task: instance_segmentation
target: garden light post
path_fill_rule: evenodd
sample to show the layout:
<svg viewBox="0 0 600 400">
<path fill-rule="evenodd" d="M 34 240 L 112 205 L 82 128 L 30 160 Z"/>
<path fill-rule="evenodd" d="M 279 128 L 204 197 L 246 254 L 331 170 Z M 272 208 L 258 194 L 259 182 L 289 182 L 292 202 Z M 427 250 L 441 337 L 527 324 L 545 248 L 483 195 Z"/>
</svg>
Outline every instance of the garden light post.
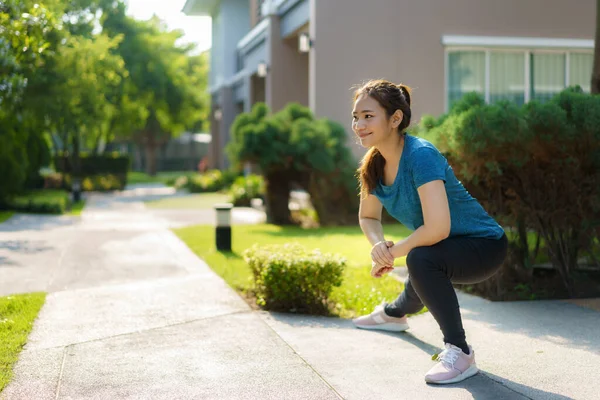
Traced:
<svg viewBox="0 0 600 400">
<path fill-rule="evenodd" d="M 214 208 L 216 212 L 216 247 L 218 251 L 231 251 L 231 246 L 232 242 L 231 237 L 231 211 L 234 205 L 230 203 L 222 203 L 220 204 L 215 204 Z"/>
<path fill-rule="evenodd" d="M 75 177 L 73 180 L 72 185 L 72 190 L 73 202 L 75 203 L 80 201 L 81 199 L 81 181 L 79 177 Z"/>
</svg>

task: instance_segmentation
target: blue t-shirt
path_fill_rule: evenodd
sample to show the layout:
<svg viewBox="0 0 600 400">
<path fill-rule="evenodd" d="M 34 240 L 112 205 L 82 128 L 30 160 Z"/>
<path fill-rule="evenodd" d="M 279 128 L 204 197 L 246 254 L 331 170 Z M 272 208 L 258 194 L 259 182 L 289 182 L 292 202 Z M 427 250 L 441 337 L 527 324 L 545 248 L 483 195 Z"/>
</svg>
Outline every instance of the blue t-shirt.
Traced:
<svg viewBox="0 0 600 400">
<path fill-rule="evenodd" d="M 443 180 L 448 198 L 451 221 L 450 237 L 459 236 L 480 237 L 498 239 L 503 236 L 504 230 L 484 209 L 476 199 L 472 197 L 456 177 L 451 167 L 444 156 L 429 141 L 406 134 L 403 150 L 394 184 L 387 186 L 380 181 L 373 193 L 380 201 L 389 214 L 411 230 L 415 230 L 424 224 L 421 204 L 417 189 L 422 185 L 435 180 Z"/>
</svg>

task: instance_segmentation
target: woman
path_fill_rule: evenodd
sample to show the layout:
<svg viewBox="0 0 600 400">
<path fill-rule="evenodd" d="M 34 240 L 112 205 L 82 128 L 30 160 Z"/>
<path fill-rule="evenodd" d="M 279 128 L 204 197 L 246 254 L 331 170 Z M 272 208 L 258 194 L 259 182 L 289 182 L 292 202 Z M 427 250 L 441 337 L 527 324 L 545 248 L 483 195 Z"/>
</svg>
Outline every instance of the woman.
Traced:
<svg viewBox="0 0 600 400">
<path fill-rule="evenodd" d="M 377 278 L 393 270 L 394 259 L 405 256 L 409 274 L 403 293 L 393 302 L 376 308 L 371 314 L 353 320 L 357 328 L 391 331 L 404 331 L 408 328 L 406 315 L 416 313 L 426 306 L 441 328 L 446 349 L 438 356 L 438 362 L 425 376 L 426 382 L 442 384 L 459 382 L 477 373 L 473 349 L 466 343 L 457 297 L 451 283 L 471 284 L 482 281 L 492 276 L 501 266 L 507 252 L 507 240 L 502 228 L 465 189 L 455 176 L 445 157 L 429 141 L 405 134 L 411 120 L 410 88 L 383 80 L 369 81 L 354 92 L 353 129 L 363 147 L 369 148 L 359 168 L 361 195 L 359 218 L 361 228 L 372 245 L 372 276 Z M 405 239 L 395 243 L 385 240 L 381 222 L 382 206 L 392 216 L 414 232 Z"/>
</svg>

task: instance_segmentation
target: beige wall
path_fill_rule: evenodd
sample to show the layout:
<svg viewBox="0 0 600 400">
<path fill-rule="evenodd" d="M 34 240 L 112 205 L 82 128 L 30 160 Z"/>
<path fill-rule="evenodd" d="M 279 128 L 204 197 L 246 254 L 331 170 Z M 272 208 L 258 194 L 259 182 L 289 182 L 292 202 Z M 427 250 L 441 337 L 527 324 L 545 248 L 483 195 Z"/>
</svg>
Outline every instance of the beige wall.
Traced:
<svg viewBox="0 0 600 400">
<path fill-rule="evenodd" d="M 230 127 L 238 113 L 237 106 L 234 101 L 233 92 L 231 88 L 223 86 L 213 98 L 211 109 L 211 135 L 212 137 L 209 158 L 209 164 L 211 168 L 226 169 L 230 164 L 225 153 L 225 147 L 230 139 Z M 220 105 L 221 115 L 221 120 L 217 121 L 214 117 L 217 106 L 215 105 Z"/>
<path fill-rule="evenodd" d="M 564 1 L 560 0 L 401 0 L 310 0 L 311 36 L 315 42 L 310 54 L 310 80 L 309 103 L 318 116 L 325 116 L 342 122 L 350 134 L 351 93 L 349 89 L 352 85 L 371 78 L 383 78 L 413 86 L 413 124 L 424 113 L 439 114 L 444 112 L 444 51 L 441 41 L 442 35 L 464 35 L 573 38 L 593 39 L 595 26 L 595 0 Z M 364 150 L 353 144 L 354 155 L 360 156 Z"/>
<path fill-rule="evenodd" d="M 288 102 L 296 102 L 308 106 L 309 80 L 309 72 L 308 67 L 309 63 L 308 54 L 299 53 L 297 49 L 297 40 L 285 40 L 281 38 L 279 19 L 277 16 L 271 16 L 269 36 L 270 67 L 266 80 L 266 101 L 273 112 L 280 111 Z"/>
<path fill-rule="evenodd" d="M 258 0 L 249 0 L 250 20 L 250 25 L 251 29 L 259 22 L 258 19 Z"/>
</svg>

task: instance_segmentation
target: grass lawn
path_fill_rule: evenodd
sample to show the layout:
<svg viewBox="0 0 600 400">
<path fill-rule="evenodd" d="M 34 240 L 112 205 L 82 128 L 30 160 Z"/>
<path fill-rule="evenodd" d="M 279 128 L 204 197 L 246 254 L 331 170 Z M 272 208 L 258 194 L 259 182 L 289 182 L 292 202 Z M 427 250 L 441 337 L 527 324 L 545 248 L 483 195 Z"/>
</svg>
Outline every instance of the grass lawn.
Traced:
<svg viewBox="0 0 600 400">
<path fill-rule="evenodd" d="M 10 218 L 14 215 L 14 212 L 10 211 L 0 211 L 0 223 L 4 222 Z"/>
<path fill-rule="evenodd" d="M 369 312 L 383 300 L 392 301 L 403 289 L 403 284 L 389 275 L 379 279 L 371 278 L 370 273 L 370 245 L 359 227 L 333 227 L 314 229 L 304 229 L 297 227 L 285 227 L 263 224 L 261 225 L 241 225 L 232 227 L 232 237 L 233 253 L 227 254 L 215 251 L 214 226 L 193 226 L 173 230 L 196 254 L 207 262 L 213 270 L 234 288 L 243 292 L 252 287 L 250 270 L 242 258 L 243 251 L 254 244 L 280 244 L 296 242 L 309 249 L 319 248 L 322 252 L 342 254 L 348 261 L 342 286 L 334 289 L 331 299 L 338 304 L 340 317 L 347 318 Z M 386 228 L 386 240 L 398 240 L 409 235 L 410 231 L 400 225 L 391 225 Z M 396 266 L 405 265 L 405 258 L 396 260 Z"/>
<path fill-rule="evenodd" d="M 72 203 L 71 209 L 68 213 L 69 215 L 74 216 L 80 216 L 82 211 L 85 206 L 85 200 L 81 200 L 77 202 L 73 204 Z"/>
<path fill-rule="evenodd" d="M 6 387 L 11 378 L 13 365 L 17 361 L 19 353 L 25 344 L 28 336 L 32 328 L 33 323 L 45 301 L 46 293 L 30 293 L 32 294 L 14 295 L 6 297 L 0 297 L 0 350 L 0 388 L 0 392 Z"/>
<path fill-rule="evenodd" d="M 162 183 L 166 185 L 170 185 L 174 179 L 184 175 L 194 175 L 198 173 L 194 171 L 187 171 L 165 172 L 160 172 L 154 177 L 142 172 L 136 172 L 130 171 L 127 175 L 127 184 L 154 183 Z"/>
<path fill-rule="evenodd" d="M 203 209 L 212 208 L 214 204 L 219 203 L 228 202 L 230 198 L 228 194 L 214 193 L 201 193 L 199 194 L 194 194 L 176 197 L 171 197 L 159 200 L 153 200 L 145 203 L 148 208 L 165 209 Z"/>
</svg>

